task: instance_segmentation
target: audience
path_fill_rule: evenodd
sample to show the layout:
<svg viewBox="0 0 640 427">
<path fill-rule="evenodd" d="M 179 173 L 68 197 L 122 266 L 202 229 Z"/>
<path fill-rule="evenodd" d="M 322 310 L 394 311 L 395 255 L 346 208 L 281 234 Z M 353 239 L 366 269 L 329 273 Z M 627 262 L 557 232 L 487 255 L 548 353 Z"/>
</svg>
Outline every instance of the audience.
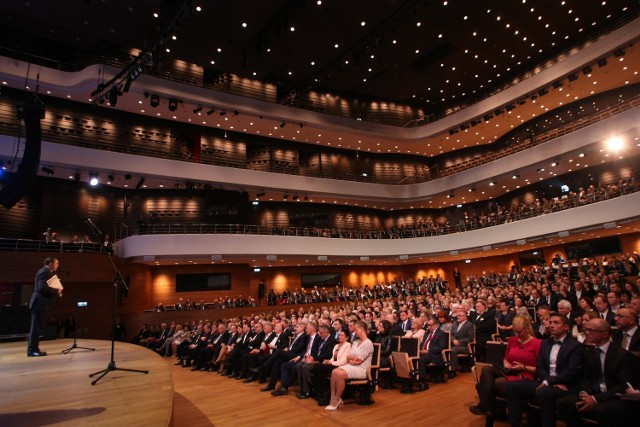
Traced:
<svg viewBox="0 0 640 427">
<path fill-rule="evenodd" d="M 226 372 L 249 383 L 254 381 L 269 382 L 262 390 L 281 396 L 299 381 L 296 397 L 303 399 L 315 397 L 320 405 L 332 411 L 340 406 L 346 378 L 364 378 L 372 359 L 364 348 L 379 342 L 381 350 L 381 365 L 387 368 L 393 334 L 418 338 L 420 358 L 416 367 L 420 391 L 429 390 L 428 381 L 442 382 L 442 377 L 430 374 L 439 366 L 445 366 L 441 350 L 449 347 L 447 329 L 451 332 L 451 361 L 449 377 L 456 377 L 457 356 L 468 352 L 467 343 L 474 342 L 479 349 L 496 331 L 508 344 L 502 368 L 494 366 L 484 367 L 477 388 L 480 402 L 470 411 L 491 416 L 495 413 L 495 395 L 508 398 L 509 421 L 518 426 L 528 398 L 536 398 L 540 405 L 543 426 L 555 425 L 556 413 L 562 417 L 573 409 L 561 406 L 572 399 L 584 402 L 584 412 L 596 419 L 616 409 L 624 412 L 629 409 L 616 397 L 602 401 L 578 393 L 588 371 L 582 367 L 583 354 L 588 368 L 588 356 L 580 342 L 591 343 L 592 335 L 600 331 L 589 331 L 592 320 L 609 322 L 612 315 L 618 331 L 615 335 L 609 331 L 611 346 L 628 350 L 639 356 L 640 335 L 636 308 L 640 308 L 640 297 L 631 296 L 626 306 L 622 294 L 637 290 L 637 284 L 626 286 L 624 265 L 611 256 L 598 261 L 589 257 L 578 263 L 554 257 L 549 267 L 515 265 L 506 274 L 488 273 L 467 276 L 459 288 L 451 291 L 436 284 L 445 282 L 435 277 L 418 279 L 402 278 L 353 290 L 337 287 L 332 289 L 314 288 L 314 306 L 292 308 L 288 311 L 263 312 L 248 316 L 191 323 L 192 334 L 188 326 L 144 325 L 132 341 L 150 348 L 165 356 L 175 355 L 183 366 L 195 365 L 194 370 Z M 280 295 L 306 302 L 305 290 L 285 291 Z M 637 264 L 637 254 L 628 254 L 623 257 Z M 184 307 L 194 306 L 186 298 L 178 303 Z M 525 301 L 538 310 L 534 313 L 527 308 Z M 560 352 L 553 343 L 562 340 Z M 479 361 L 484 353 L 481 349 L 475 356 Z M 549 304 L 556 305 L 558 313 L 551 310 Z M 637 387 L 637 380 L 633 377 L 630 383 Z M 382 381 L 388 388 L 394 383 Z M 452 324 L 448 312 L 456 319 Z M 593 306 L 589 295 L 595 295 Z M 625 388 L 621 392 L 636 393 Z"/>
</svg>

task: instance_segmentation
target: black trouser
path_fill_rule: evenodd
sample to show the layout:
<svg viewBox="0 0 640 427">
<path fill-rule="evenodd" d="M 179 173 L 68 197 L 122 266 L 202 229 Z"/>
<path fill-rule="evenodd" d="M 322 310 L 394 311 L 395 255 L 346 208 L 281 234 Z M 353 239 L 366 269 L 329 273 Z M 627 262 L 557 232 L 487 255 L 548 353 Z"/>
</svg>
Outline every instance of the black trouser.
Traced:
<svg viewBox="0 0 640 427">
<path fill-rule="evenodd" d="M 314 378 L 316 398 L 319 406 L 325 406 L 330 403 L 331 393 L 330 380 L 331 372 L 338 367 L 331 364 L 319 363 L 314 366 Z"/>
<path fill-rule="evenodd" d="M 39 345 L 40 335 L 44 328 L 45 310 L 33 309 L 31 311 L 31 323 L 28 344 L 28 352 L 39 352 Z"/>
<path fill-rule="evenodd" d="M 476 387 L 480 401 L 478 406 L 482 409 L 489 412 L 494 412 L 495 408 L 496 395 L 507 398 L 507 391 L 508 381 L 499 369 L 492 366 L 484 366 L 481 373 L 480 380 Z"/>
</svg>

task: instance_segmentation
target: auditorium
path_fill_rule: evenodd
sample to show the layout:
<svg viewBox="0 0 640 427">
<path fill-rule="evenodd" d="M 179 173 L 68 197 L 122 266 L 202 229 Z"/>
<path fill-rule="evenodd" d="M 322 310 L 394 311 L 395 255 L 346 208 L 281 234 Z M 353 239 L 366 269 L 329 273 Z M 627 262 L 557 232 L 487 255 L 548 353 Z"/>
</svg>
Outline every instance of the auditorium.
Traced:
<svg viewBox="0 0 640 427">
<path fill-rule="evenodd" d="M 501 309 L 529 322 L 542 342 L 553 328 L 545 323 L 568 305 L 569 335 L 584 341 L 588 312 L 610 314 L 611 339 L 638 360 L 640 336 L 624 341 L 624 310 L 630 310 L 638 326 L 640 225 L 640 3 L 629 0 L 593 2 L 559 1 L 391 0 L 385 1 L 287 0 L 219 2 L 196 0 L 70 0 L 63 2 L 32 0 L 0 4 L 0 364 L 5 401 L 0 405 L 2 425 L 111 425 L 292 426 L 306 421 L 322 426 L 425 421 L 442 425 L 518 425 L 509 396 L 497 397 L 496 409 L 481 409 L 480 376 L 498 350 L 500 366 L 514 325 L 502 323 Z M 336 368 L 321 376 L 316 369 L 325 341 L 340 347 L 341 330 L 352 352 L 364 342 L 374 342 L 374 352 L 352 364 L 369 366 L 359 385 L 353 369 Z M 38 276 L 54 258 L 60 263 L 54 273 L 64 289 L 46 300 L 39 348 L 32 348 L 35 296 L 42 296 Z M 524 400 L 523 425 L 575 425 L 559 410 L 550 419 L 543 402 Z M 430 324 L 450 338 L 436 361 L 423 359 L 431 343 Z M 639 378 L 630 378 L 629 408 L 637 409 Z M 468 344 L 454 337 L 468 319 L 474 332 Z M 298 358 L 292 355 L 300 327 L 307 346 Z M 331 399 L 322 406 L 321 382 L 331 388 Z M 350 373 L 343 393 L 335 372 Z M 585 416 L 584 425 L 611 424 Z M 586 332 L 585 364 L 592 337 Z M 480 324 L 491 313 L 488 333 Z M 280 332 L 291 337 L 280 346 Z"/>
</svg>

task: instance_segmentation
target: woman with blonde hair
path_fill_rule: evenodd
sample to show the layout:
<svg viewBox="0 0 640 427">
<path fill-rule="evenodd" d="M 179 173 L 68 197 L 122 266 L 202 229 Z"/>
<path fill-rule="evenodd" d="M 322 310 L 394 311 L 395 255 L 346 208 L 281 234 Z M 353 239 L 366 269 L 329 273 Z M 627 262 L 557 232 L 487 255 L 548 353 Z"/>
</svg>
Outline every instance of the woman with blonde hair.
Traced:
<svg viewBox="0 0 640 427">
<path fill-rule="evenodd" d="M 483 367 L 479 382 L 476 387 L 480 401 L 478 405 L 469 407 L 472 414 L 492 416 L 495 409 L 495 395 L 507 396 L 507 386 L 509 382 L 523 380 L 532 380 L 536 378 L 536 366 L 540 350 L 541 341 L 534 336 L 530 318 L 525 316 L 517 315 L 512 322 L 512 329 L 515 335 L 509 338 L 502 367 L 496 365 Z"/>
</svg>

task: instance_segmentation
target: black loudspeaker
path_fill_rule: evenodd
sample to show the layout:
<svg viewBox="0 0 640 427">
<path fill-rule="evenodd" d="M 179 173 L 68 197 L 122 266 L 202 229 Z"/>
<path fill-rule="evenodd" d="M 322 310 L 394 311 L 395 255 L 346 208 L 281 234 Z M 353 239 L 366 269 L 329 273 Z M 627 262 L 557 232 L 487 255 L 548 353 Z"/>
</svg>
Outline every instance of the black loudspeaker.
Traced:
<svg viewBox="0 0 640 427">
<path fill-rule="evenodd" d="M 8 176 L 0 192 L 0 202 L 5 208 L 10 209 L 22 198 L 33 181 L 36 177 L 39 165 L 41 152 L 41 127 L 40 122 L 41 118 L 44 113 L 44 103 L 34 94 L 18 106 L 18 118 L 24 119 L 26 137 L 24 154 L 21 162 L 15 174 Z"/>
</svg>

